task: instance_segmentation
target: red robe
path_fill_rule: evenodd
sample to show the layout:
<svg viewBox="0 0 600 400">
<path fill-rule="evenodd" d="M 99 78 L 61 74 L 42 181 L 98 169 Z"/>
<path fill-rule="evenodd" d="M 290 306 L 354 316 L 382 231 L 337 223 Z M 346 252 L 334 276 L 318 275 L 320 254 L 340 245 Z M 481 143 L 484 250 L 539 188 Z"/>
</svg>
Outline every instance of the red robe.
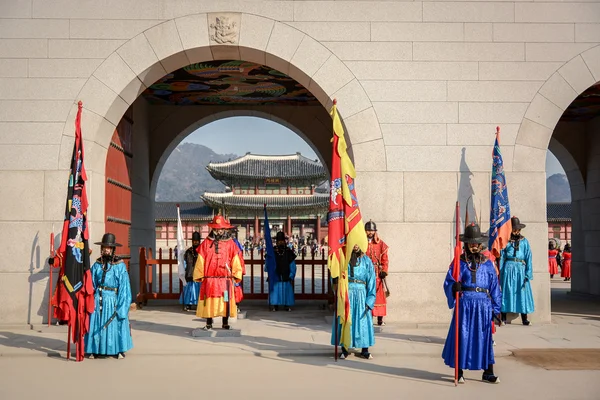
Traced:
<svg viewBox="0 0 600 400">
<path fill-rule="evenodd" d="M 237 317 L 237 306 L 233 286 L 234 282 L 240 282 L 242 278 L 242 261 L 239 255 L 239 249 L 233 240 L 229 239 L 218 241 L 219 252 L 216 253 L 216 243 L 209 235 L 198 248 L 198 254 L 193 277 L 194 281 L 202 282 L 196 314 L 199 318 L 227 317 L 227 306 L 229 306 L 229 316 Z"/>
<path fill-rule="evenodd" d="M 388 257 L 388 246 L 375 234 L 374 238 L 369 243 L 366 254 L 371 260 L 375 268 L 376 282 L 376 298 L 373 312 L 373 316 L 381 317 L 386 316 L 387 310 L 386 306 L 387 302 L 383 281 L 379 276 L 379 272 L 382 271 L 388 272 L 388 266 L 389 262 Z"/>
<path fill-rule="evenodd" d="M 551 275 L 558 274 L 558 266 L 556 256 L 558 255 L 558 251 L 556 250 L 549 250 L 548 253 L 548 264 L 549 272 Z"/>
<path fill-rule="evenodd" d="M 571 269 L 572 253 L 570 252 L 565 252 L 567 251 L 563 252 L 563 259 L 561 271 L 561 277 L 566 278 L 571 278 Z"/>
</svg>

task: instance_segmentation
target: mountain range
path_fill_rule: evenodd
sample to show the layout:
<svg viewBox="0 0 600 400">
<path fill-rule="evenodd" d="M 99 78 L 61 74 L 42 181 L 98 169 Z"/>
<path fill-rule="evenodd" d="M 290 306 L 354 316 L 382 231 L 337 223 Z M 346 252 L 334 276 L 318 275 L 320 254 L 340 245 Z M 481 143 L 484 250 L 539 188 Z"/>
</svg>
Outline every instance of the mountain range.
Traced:
<svg viewBox="0 0 600 400">
<path fill-rule="evenodd" d="M 206 169 L 209 162 L 223 162 L 239 157 L 235 154 L 218 154 L 207 147 L 199 144 L 189 143 L 182 143 L 175 149 L 166 162 L 159 178 L 155 200 L 160 202 L 195 201 L 200 201 L 200 196 L 205 192 L 223 192 L 225 187 L 221 182 L 213 179 Z M 547 202 L 570 202 L 571 198 L 568 180 L 564 174 L 554 174 L 546 178 Z"/>
<path fill-rule="evenodd" d="M 238 155 L 232 154 L 218 154 L 206 147 L 202 145 L 191 143 L 182 143 L 176 147 L 167 160 L 160 175 L 157 186 L 155 201 L 164 202 L 191 201 L 189 202 L 201 201 L 200 197 L 205 191 L 216 192 L 223 192 L 225 188 L 224 184 L 214 179 L 205 168 L 211 162 L 221 162 L 230 160 L 238 157 Z"/>
</svg>

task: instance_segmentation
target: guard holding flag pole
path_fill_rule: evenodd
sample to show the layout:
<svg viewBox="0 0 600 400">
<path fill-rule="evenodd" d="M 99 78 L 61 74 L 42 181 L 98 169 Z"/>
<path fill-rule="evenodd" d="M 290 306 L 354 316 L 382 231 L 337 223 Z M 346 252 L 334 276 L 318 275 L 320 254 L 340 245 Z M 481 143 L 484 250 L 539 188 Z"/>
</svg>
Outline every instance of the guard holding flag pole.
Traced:
<svg viewBox="0 0 600 400">
<path fill-rule="evenodd" d="M 330 200 L 328 216 L 328 268 L 335 295 L 335 310 L 332 333 L 332 343 L 334 347 L 334 360 L 338 358 L 338 346 L 342 347 L 342 358 L 346 357 L 348 349 L 352 347 L 362 347 L 361 355 L 368 359 L 372 358 L 367 348 L 374 344 L 374 340 L 371 312 L 373 308 L 375 297 L 375 273 L 371 260 L 364 255 L 369 245 L 358 202 L 355 184 L 356 173 L 353 163 L 348 155 L 343 126 L 337 111 L 337 101 L 334 99 L 331 115 L 333 120 L 332 159 L 331 167 Z M 363 271 L 367 265 L 369 271 Z"/>
<path fill-rule="evenodd" d="M 490 383 L 500 383 L 499 379 L 494 373 L 493 366 L 495 362 L 492 339 L 492 326 L 490 322 L 500 313 L 501 295 L 498 279 L 493 263 L 482 254 L 483 244 L 487 241 L 487 237 L 481 234 L 480 226 L 473 223 L 466 227 L 464 234 L 460 236 L 460 241 L 465 243 L 466 247 L 465 252 L 459 259 L 457 279 L 453 276 L 453 265 L 451 264 L 444 283 L 444 289 L 450 309 L 457 307 L 449 331 L 442 354 L 445 364 L 453 368 L 458 367 L 458 383 L 465 383 L 463 370 L 483 370 L 482 381 Z M 457 325 L 458 329 L 459 342 L 457 347 L 455 341 Z"/>
<path fill-rule="evenodd" d="M 85 352 L 90 359 L 100 356 L 113 356 L 119 359 L 123 359 L 126 352 L 133 347 L 128 316 L 132 298 L 129 277 L 125 263 L 115 255 L 115 248 L 121 246 L 116 240 L 115 234 L 107 233 L 102 236 L 102 241 L 94 244 L 101 245 L 101 255 L 91 267 L 91 272 L 94 289 L 95 308 L 90 318 L 90 328 L 85 337 Z"/>
<path fill-rule="evenodd" d="M 189 311 L 196 308 L 198 301 L 200 286 L 200 282 L 194 282 L 193 277 L 194 270 L 198 255 L 197 250 L 201 242 L 201 236 L 199 232 L 195 231 L 192 235 L 192 246 L 186 250 L 183 257 L 185 268 L 185 278 L 186 284 L 183 288 L 179 302 L 183 305 L 184 311 Z"/>
</svg>

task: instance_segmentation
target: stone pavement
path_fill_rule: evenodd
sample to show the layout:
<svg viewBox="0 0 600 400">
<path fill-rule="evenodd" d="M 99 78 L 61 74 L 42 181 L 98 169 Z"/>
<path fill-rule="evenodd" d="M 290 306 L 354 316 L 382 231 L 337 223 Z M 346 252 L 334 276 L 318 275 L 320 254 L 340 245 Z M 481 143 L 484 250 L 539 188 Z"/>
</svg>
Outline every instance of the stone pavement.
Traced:
<svg viewBox="0 0 600 400">
<path fill-rule="evenodd" d="M 241 336 L 219 337 L 220 319 L 215 319 L 216 337 L 194 338 L 190 332 L 206 324 L 192 313 L 184 313 L 179 306 L 151 306 L 130 313 L 134 348 L 129 354 L 160 355 L 255 355 L 281 357 L 289 355 L 320 356 L 331 356 L 334 348 L 330 345 L 331 317 L 329 312 L 322 309 L 322 304 L 310 304 L 296 307 L 292 312 L 268 312 L 265 303 L 247 304 L 247 319 L 232 320 L 233 328 L 241 330 Z M 600 302 L 593 299 L 583 299 L 567 294 L 568 285 L 555 281 L 553 291 L 553 318 L 551 324 L 535 324 L 535 314 L 531 318 L 534 324 L 528 327 L 522 326 L 518 317 L 512 324 L 497 328 L 495 353 L 497 357 L 510 356 L 513 349 L 534 348 L 600 348 Z M 373 356 L 425 356 L 440 357 L 447 331 L 447 324 L 425 324 L 414 326 L 390 323 L 376 334 L 376 344 L 372 349 Z M 65 356 L 66 327 L 50 326 L 35 326 L 33 330 L 0 328 L 0 356 L 43 355 L 56 355 Z M 452 315 L 449 309 L 448 321 Z"/>
<path fill-rule="evenodd" d="M 129 399 L 128 391 L 148 400 L 190 396 L 190 389 L 202 397 L 225 396 L 270 399 L 317 399 L 343 395 L 345 399 L 363 399 L 374 395 L 382 399 L 415 398 L 469 399 L 484 396 L 486 400 L 503 399 L 529 399 L 540 397 L 547 399 L 597 400 L 600 389 L 600 371 L 555 371 L 529 366 L 508 355 L 514 348 L 600 348 L 600 304 L 594 300 L 576 298 L 566 294 L 566 285 L 555 284 L 553 295 L 555 313 L 551 324 L 524 327 L 519 323 L 500 327 L 496 336 L 497 374 L 501 377 L 502 385 L 489 385 L 480 381 L 481 372 L 469 371 L 465 373 L 467 383 L 456 389 L 452 383 L 453 370 L 443 365 L 440 356 L 447 329 L 446 325 L 424 325 L 420 327 L 390 324 L 377 334 L 377 343 L 372 349 L 375 359 L 367 361 L 352 356 L 348 360 L 333 362 L 333 348 L 329 343 L 331 316 L 316 304 L 299 307 L 290 312 L 267 312 L 264 304 L 248 305 L 247 318 L 232 323 L 243 334 L 238 337 L 193 338 L 190 332 L 205 323 L 173 306 L 155 306 L 131 312 L 131 321 L 135 347 L 124 360 L 86 360 L 82 363 L 65 362 L 65 327 L 35 327 L 31 329 L 0 327 L 0 400 L 33 398 L 60 399 L 81 398 L 82 393 L 90 400 L 107 398 L 107 390 L 100 390 L 98 377 L 112 385 L 110 398 Z M 66 376 L 68 380 L 68 391 L 54 390 Z"/>
</svg>

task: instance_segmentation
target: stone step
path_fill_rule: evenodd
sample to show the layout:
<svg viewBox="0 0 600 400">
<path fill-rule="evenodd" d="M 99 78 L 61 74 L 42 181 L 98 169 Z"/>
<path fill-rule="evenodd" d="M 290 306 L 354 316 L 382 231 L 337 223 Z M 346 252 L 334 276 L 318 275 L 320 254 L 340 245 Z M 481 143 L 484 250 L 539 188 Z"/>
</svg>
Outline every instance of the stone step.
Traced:
<svg viewBox="0 0 600 400">
<path fill-rule="evenodd" d="M 234 329 L 226 330 L 218 328 L 214 328 L 210 330 L 205 330 L 201 328 L 199 328 L 192 330 L 191 335 L 193 337 L 205 338 L 208 337 L 241 337 L 242 333 L 240 329 Z"/>
</svg>

